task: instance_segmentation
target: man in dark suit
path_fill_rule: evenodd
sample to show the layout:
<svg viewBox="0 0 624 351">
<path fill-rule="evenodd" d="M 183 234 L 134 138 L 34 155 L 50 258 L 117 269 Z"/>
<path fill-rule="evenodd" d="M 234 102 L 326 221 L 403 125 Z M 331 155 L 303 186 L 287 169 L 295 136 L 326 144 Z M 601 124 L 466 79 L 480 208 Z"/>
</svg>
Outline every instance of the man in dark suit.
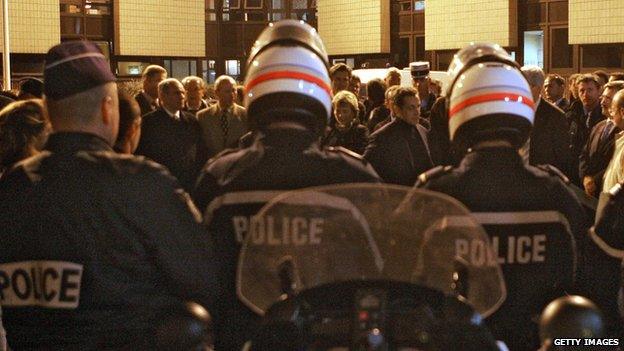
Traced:
<svg viewBox="0 0 624 351">
<path fill-rule="evenodd" d="M 184 107 L 185 93 L 183 86 L 177 79 L 171 78 L 162 81 L 158 86 L 158 96 L 161 106 L 156 110 L 143 116 L 141 138 L 135 154 L 143 155 L 167 167 L 173 175 L 177 177 L 183 187 L 188 191 L 192 190 L 196 179 L 207 158 L 206 149 L 199 124 L 194 116 L 180 110 Z"/>
<path fill-rule="evenodd" d="M 564 111 L 568 108 L 569 104 L 564 95 L 566 85 L 565 83 L 565 79 L 560 76 L 556 74 L 549 74 L 546 78 L 544 85 L 544 98 L 549 102 L 560 108 L 560 109 Z"/>
<path fill-rule="evenodd" d="M 409 186 L 414 185 L 418 175 L 433 167 L 427 142 L 427 130 L 419 124 L 420 114 L 420 103 L 417 92 L 414 88 L 397 88 L 393 101 L 392 108 L 395 119 L 371 135 L 363 157 L 368 160 L 385 182 Z"/>
<path fill-rule="evenodd" d="M 590 74 L 586 74 L 579 77 L 576 82 L 578 89 L 578 93 L 581 104 L 574 104 L 572 108 L 567 112 L 566 117 L 568 121 L 569 129 L 569 145 L 572 155 L 575 169 L 578 169 L 579 163 L 579 157 L 588 140 L 590 132 L 597 123 L 605 119 L 603 115 L 599 100 L 601 89 L 598 78 Z M 581 181 L 577 174 L 572 174 L 571 180 L 576 184 L 580 186 L 582 185 Z"/>
<path fill-rule="evenodd" d="M 572 157 L 569 149 L 568 140 L 568 128 L 564 112 L 546 99 L 541 96 L 542 87 L 545 85 L 544 74 L 541 68 L 536 66 L 523 66 L 522 72 L 529 84 L 532 93 L 533 99 L 536 103 L 536 110 L 534 120 L 534 124 L 528 141 L 525 147 L 528 146 L 528 158 L 529 164 L 534 165 L 549 164 L 555 166 L 569 177 L 576 173 L 576 169 L 572 168 Z"/>
<path fill-rule="evenodd" d="M 143 71 L 142 78 L 142 84 L 143 88 L 135 97 L 136 100 L 140 108 L 142 116 L 157 109 L 158 107 L 158 86 L 160 82 L 167 78 L 167 72 L 163 67 L 156 65 L 150 65 Z"/>
<path fill-rule="evenodd" d="M 215 84 L 215 91 L 218 102 L 197 113 L 197 118 L 200 124 L 209 157 L 212 157 L 225 149 L 237 147 L 239 139 L 249 131 L 247 120 L 246 109 L 235 103 L 236 83 L 233 78 L 223 75 L 216 79 Z"/>
<path fill-rule="evenodd" d="M 588 195 L 598 197 L 602 189 L 603 177 L 606 169 L 613 155 L 614 148 L 615 136 L 619 130 L 612 120 L 610 110 L 612 99 L 618 91 L 624 88 L 624 81 L 613 81 L 606 84 L 600 99 L 602 114 L 610 117 L 598 123 L 591 131 L 588 141 L 579 158 L 579 174 L 583 184 L 585 191 Z"/>
</svg>

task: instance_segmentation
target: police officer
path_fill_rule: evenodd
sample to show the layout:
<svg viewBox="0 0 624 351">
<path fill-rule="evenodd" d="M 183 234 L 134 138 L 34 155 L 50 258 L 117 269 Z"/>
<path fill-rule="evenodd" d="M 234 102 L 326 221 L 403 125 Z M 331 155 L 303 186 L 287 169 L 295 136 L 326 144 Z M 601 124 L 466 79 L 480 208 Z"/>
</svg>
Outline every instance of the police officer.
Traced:
<svg viewBox="0 0 624 351">
<path fill-rule="evenodd" d="M 526 141 L 531 128 L 534 115 L 530 89 L 518 66 L 506 51 L 497 45 L 485 44 L 472 44 L 457 53 L 449 69 L 452 83 L 447 94 L 450 138 L 453 146 L 466 154 L 458 167 L 438 167 L 419 176 L 418 186 L 448 194 L 463 202 L 485 226 L 491 238 L 494 251 L 506 277 L 508 296 L 504 306 L 488 320 L 495 336 L 505 341 L 512 350 L 535 350 L 539 344 L 536 325 L 531 322 L 548 300 L 564 293 L 574 280 L 575 243 L 564 223 L 557 220 L 559 213 L 566 217 L 578 242 L 583 240 L 583 210 L 579 202 L 558 176 L 555 168 L 549 168 L 545 171 L 524 164 L 517 150 Z M 552 226 L 540 227 L 542 221 L 553 221 Z"/>
<path fill-rule="evenodd" d="M 618 183 L 606 193 L 601 194 L 601 202 L 600 209 L 597 214 L 596 222 L 595 226 L 591 230 L 594 240 L 606 244 L 600 246 L 614 256 L 622 257 L 622 251 L 624 251 L 624 223 L 624 183 Z M 624 260 L 622 263 L 622 274 L 620 275 L 619 310 L 620 318 L 624 319 L 624 279 L 621 278 L 624 276 Z"/>
<path fill-rule="evenodd" d="M 220 260 L 225 263 L 226 295 L 221 300 L 223 309 L 216 311 L 216 348 L 234 350 L 252 336 L 254 315 L 236 299 L 234 282 L 236 263 L 242 240 L 252 224 L 250 218 L 269 200 L 281 191 L 319 185 L 350 182 L 378 182 L 379 178 L 373 169 L 358 155 L 341 148 L 321 150 L 318 140 L 328 122 L 331 108 L 331 90 L 327 67 L 328 59 L 322 42 L 315 30 L 303 22 L 287 20 L 272 24 L 262 32 L 251 51 L 245 83 L 248 119 L 257 136 L 251 146 L 243 149 L 224 152 L 206 166 L 199 178 L 193 197 L 199 208 L 205 212 L 210 234 L 219 247 Z"/>
<path fill-rule="evenodd" d="M 117 87 L 108 62 L 95 44 L 85 41 L 71 41 L 52 47 L 46 56 L 45 77 L 45 100 L 53 130 L 43 152 L 18 164 L 0 183 L 0 299 L 9 345 L 15 349 L 151 349 L 152 330 L 159 322 L 157 316 L 172 303 L 188 299 L 210 306 L 218 292 L 217 277 L 212 245 L 205 237 L 199 214 L 177 182 L 162 166 L 142 158 L 115 154 L 111 146 L 116 140 L 119 118 Z"/>
</svg>

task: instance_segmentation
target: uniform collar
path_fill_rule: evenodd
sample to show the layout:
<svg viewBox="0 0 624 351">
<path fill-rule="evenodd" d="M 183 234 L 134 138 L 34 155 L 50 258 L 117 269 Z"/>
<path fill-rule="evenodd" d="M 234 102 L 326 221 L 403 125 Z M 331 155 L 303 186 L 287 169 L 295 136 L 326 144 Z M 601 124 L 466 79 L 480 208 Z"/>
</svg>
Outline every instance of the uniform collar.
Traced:
<svg viewBox="0 0 624 351">
<path fill-rule="evenodd" d="M 293 148 L 304 148 L 309 146 L 317 140 L 315 134 L 306 129 L 282 127 L 278 128 L 268 128 L 260 132 L 257 140 L 262 142 L 266 145 L 287 150 L 292 150 Z"/>
<path fill-rule="evenodd" d="M 103 139 L 95 134 L 74 132 L 57 132 L 50 135 L 44 150 L 46 150 L 56 153 L 86 151 L 113 151 L 112 147 Z"/>
<path fill-rule="evenodd" d="M 500 147 L 484 147 L 474 150 L 469 151 L 461 162 L 462 166 L 470 166 L 477 165 L 489 168 L 498 168 L 502 166 L 523 166 L 524 164 L 521 156 L 519 155 L 518 150 L 512 147 L 507 147 L 504 146 Z"/>
</svg>

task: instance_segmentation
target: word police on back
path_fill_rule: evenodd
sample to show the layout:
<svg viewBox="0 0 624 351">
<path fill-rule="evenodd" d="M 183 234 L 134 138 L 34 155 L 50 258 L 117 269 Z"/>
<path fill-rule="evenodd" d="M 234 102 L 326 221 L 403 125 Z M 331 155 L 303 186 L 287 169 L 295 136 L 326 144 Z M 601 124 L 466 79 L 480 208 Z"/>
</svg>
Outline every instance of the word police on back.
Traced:
<svg viewBox="0 0 624 351">
<path fill-rule="evenodd" d="M 492 266 L 496 264 L 519 264 L 542 263 L 546 261 L 546 235 L 520 236 L 509 236 L 502 238 L 495 236 L 491 238 L 491 249 L 484 241 L 476 239 L 471 240 L 465 239 L 459 239 L 455 240 L 455 254 L 464 258 L 473 265 L 478 266 Z"/>
<path fill-rule="evenodd" d="M 78 307 L 83 266 L 79 264 L 59 261 L 23 261 L 11 263 L 0 264 L 0 305 L 5 306 L 37 306 L 51 308 L 73 309 Z"/>
<path fill-rule="evenodd" d="M 233 216 L 232 221 L 236 236 L 237 243 L 242 243 L 248 232 L 251 237 L 252 243 L 258 245 L 268 245 L 272 246 L 287 245 L 293 245 L 297 246 L 308 245 L 319 245 L 321 242 L 321 235 L 323 231 L 324 222 L 323 218 L 287 217 L 274 218 L 273 216 L 254 216 L 250 218 L 245 216 Z"/>
</svg>

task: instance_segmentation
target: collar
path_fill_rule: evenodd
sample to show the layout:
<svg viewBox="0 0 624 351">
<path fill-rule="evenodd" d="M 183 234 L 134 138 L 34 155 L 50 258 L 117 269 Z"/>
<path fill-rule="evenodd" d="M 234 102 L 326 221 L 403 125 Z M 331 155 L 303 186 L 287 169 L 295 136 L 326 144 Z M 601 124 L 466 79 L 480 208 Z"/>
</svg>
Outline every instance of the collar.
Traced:
<svg viewBox="0 0 624 351">
<path fill-rule="evenodd" d="M 519 154 L 517 149 L 507 146 L 498 146 L 494 147 L 482 147 L 477 149 L 473 149 L 468 152 L 461 163 L 462 167 L 466 166 L 470 168 L 477 164 L 481 168 L 492 168 L 497 169 L 501 167 L 520 166 L 524 165 L 522 157 Z"/>
<path fill-rule="evenodd" d="M 152 98 L 150 95 L 145 92 L 146 91 L 141 90 L 141 93 L 144 97 L 151 105 L 156 106 L 157 106 L 157 99 Z"/>
<path fill-rule="evenodd" d="M 217 107 L 220 113 L 221 112 L 230 113 L 234 108 L 234 103 L 228 107 L 224 109 L 219 102 L 218 104 L 217 102 Z"/>
<path fill-rule="evenodd" d="M 566 98 L 562 97 L 561 98 L 555 101 L 554 103 L 556 106 L 560 106 L 559 105 L 563 100 L 564 102 L 564 99 Z"/>
<path fill-rule="evenodd" d="M 594 113 L 597 109 L 601 109 L 600 104 L 597 104 L 597 106 L 590 110 L 587 110 L 585 106 L 583 104 L 582 106 L 582 110 L 583 108 L 584 115 L 594 114 Z"/>
<path fill-rule="evenodd" d="M 318 141 L 318 139 L 314 133 L 304 128 L 280 127 L 273 128 L 265 128 L 262 132 L 258 133 L 257 141 L 259 141 L 268 146 L 272 146 L 279 150 L 286 150 L 290 152 L 294 149 L 303 149 L 307 148 L 314 143 Z"/>
<path fill-rule="evenodd" d="M 178 120 L 180 119 L 180 111 L 173 112 L 169 110 L 165 107 L 163 105 L 162 109 L 172 118 Z"/>
<path fill-rule="evenodd" d="M 535 104 L 535 111 L 537 111 L 543 99 L 543 98 L 544 97 L 540 96 Z"/>
<path fill-rule="evenodd" d="M 56 153 L 74 153 L 80 151 L 113 151 L 112 147 L 103 139 L 95 134 L 75 132 L 57 132 L 50 135 L 44 149 Z"/>
</svg>

